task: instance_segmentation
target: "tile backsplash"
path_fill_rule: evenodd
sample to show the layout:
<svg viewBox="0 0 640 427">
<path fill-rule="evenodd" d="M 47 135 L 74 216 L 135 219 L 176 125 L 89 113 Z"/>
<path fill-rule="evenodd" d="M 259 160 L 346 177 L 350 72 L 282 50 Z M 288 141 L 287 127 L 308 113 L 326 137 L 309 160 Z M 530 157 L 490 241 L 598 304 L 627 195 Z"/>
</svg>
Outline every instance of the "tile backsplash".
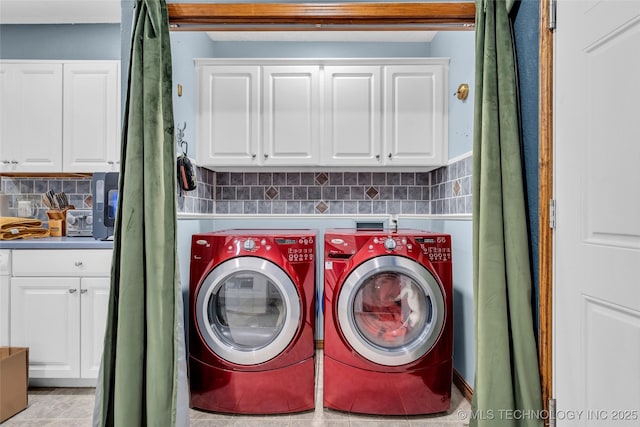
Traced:
<svg viewBox="0 0 640 427">
<path fill-rule="evenodd" d="M 445 167 L 440 168 L 430 172 L 431 182 L 430 213 L 435 215 L 450 214 L 472 214 L 472 179 L 473 159 L 470 155 L 453 162 Z"/>
<path fill-rule="evenodd" d="M 41 202 L 41 195 L 51 189 L 56 193 L 64 191 L 69 199 L 69 203 L 78 209 L 86 209 L 91 208 L 92 204 L 91 185 L 91 180 L 87 178 L 69 178 L 17 177 L 1 177 L 0 190 L 8 196 L 9 216 L 17 216 L 18 210 L 18 201 L 23 200 L 28 200 L 33 202 L 37 207 L 37 213 L 36 218 L 43 220 L 47 220 L 46 211 L 49 209 Z"/>
<path fill-rule="evenodd" d="M 182 213 L 253 214 L 308 214 L 321 215 L 344 214 L 429 214 L 433 215 L 470 214 L 472 210 L 472 158 L 470 155 L 456 160 L 447 166 L 428 172 L 334 172 L 330 171 L 296 172 L 217 172 L 198 167 L 196 173 L 198 184 L 195 190 L 188 192 L 176 189 L 177 212 Z M 78 208 L 91 208 L 92 202 L 89 178 L 0 177 L 0 188 L 8 197 L 10 215 L 17 215 L 18 200 L 32 200 L 38 207 L 38 218 L 46 220 L 46 208 L 40 200 L 40 194 L 50 189 L 67 193 L 71 203 Z"/>
<path fill-rule="evenodd" d="M 321 215 L 342 214 L 470 214 L 472 210 L 471 189 L 472 157 L 469 155 L 456 160 L 449 165 L 429 172 L 276 172 L 272 173 L 250 172 L 215 172 L 215 188 L 213 212 L 220 214 L 313 214 Z"/>
</svg>

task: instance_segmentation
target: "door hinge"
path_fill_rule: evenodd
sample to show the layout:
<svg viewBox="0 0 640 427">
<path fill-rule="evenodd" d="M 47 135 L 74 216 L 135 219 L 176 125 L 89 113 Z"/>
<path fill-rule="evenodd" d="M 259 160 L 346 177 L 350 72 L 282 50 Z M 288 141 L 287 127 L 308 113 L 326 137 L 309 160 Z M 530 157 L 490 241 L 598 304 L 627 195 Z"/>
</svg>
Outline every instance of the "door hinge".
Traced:
<svg viewBox="0 0 640 427">
<path fill-rule="evenodd" d="M 548 401 L 548 427 L 556 427 L 556 399 L 551 397 Z"/>
<path fill-rule="evenodd" d="M 551 229 L 555 229 L 556 223 L 556 204 L 554 199 L 550 199 L 549 202 L 549 226 Z"/>
<path fill-rule="evenodd" d="M 553 30 L 552 31 L 556 29 L 556 14 L 557 0 L 549 0 L 549 19 L 548 26 L 549 30 Z"/>
</svg>

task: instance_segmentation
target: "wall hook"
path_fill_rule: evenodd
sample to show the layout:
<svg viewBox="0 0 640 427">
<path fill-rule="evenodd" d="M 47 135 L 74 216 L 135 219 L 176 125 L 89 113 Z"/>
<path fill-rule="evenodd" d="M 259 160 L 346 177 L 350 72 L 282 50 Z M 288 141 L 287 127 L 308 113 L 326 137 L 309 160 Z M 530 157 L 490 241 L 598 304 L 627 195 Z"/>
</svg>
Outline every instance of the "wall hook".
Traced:
<svg viewBox="0 0 640 427">
<path fill-rule="evenodd" d="M 469 92 L 469 85 L 465 83 L 461 83 L 463 84 L 460 84 L 457 90 L 453 95 L 457 97 L 460 100 L 466 100 L 468 96 Z"/>
<path fill-rule="evenodd" d="M 185 155 L 187 154 L 188 147 L 188 143 L 187 142 L 183 140 L 184 136 L 184 132 L 186 128 L 186 122 L 183 122 L 183 126 L 181 129 L 179 125 L 177 127 L 177 144 L 180 145 L 180 146 L 182 150 Z"/>
</svg>

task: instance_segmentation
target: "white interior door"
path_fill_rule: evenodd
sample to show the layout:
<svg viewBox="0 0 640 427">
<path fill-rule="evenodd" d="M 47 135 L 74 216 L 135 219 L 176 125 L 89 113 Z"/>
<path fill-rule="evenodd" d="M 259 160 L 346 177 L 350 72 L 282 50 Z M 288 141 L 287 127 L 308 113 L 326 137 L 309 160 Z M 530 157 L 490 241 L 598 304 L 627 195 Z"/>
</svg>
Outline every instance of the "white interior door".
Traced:
<svg viewBox="0 0 640 427">
<path fill-rule="evenodd" d="M 557 211 L 554 257 L 554 392 L 558 413 L 557 425 L 640 425 L 640 250 L 640 198 L 637 193 L 640 182 L 640 110 L 638 104 L 640 97 L 640 1 L 589 1 L 559 0 L 555 41 L 555 192 Z"/>
</svg>

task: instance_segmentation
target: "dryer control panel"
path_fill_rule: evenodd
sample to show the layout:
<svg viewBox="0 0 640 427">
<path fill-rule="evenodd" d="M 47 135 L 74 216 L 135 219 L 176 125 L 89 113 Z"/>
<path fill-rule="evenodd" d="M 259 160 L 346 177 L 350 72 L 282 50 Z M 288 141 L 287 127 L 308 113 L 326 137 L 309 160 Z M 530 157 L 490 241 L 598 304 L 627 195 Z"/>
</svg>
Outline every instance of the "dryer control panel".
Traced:
<svg viewBox="0 0 640 427">
<path fill-rule="evenodd" d="M 446 261 L 451 261 L 451 245 L 449 236 L 436 236 L 432 237 L 416 237 L 416 243 L 420 244 L 423 252 L 431 262 Z"/>
<path fill-rule="evenodd" d="M 325 234 L 325 257 L 333 259 L 347 259 L 363 251 L 370 255 L 395 254 L 399 255 L 416 256 L 421 253 L 431 262 L 447 262 L 452 260 L 450 235 L 410 230 L 406 230 L 402 233 L 394 232 L 366 231 L 348 232 L 339 232 L 331 231 Z"/>
</svg>

